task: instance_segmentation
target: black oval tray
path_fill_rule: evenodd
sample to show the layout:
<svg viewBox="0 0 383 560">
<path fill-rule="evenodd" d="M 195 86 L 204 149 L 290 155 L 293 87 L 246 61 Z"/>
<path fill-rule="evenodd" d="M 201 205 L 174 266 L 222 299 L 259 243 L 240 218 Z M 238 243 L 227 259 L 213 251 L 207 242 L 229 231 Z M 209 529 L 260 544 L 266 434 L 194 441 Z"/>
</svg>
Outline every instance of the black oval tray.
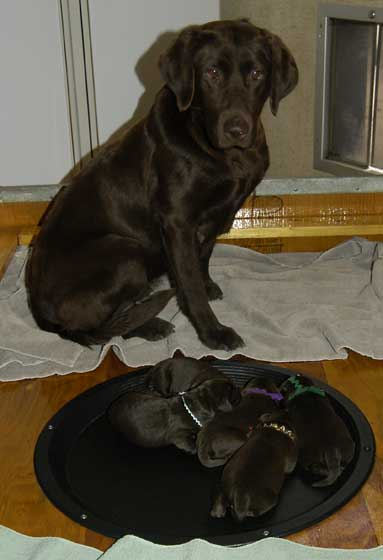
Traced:
<svg viewBox="0 0 383 560">
<path fill-rule="evenodd" d="M 319 380 L 315 380 L 316 384 L 325 390 L 338 414 L 344 419 L 356 444 L 356 453 L 353 461 L 334 485 L 326 488 L 314 488 L 305 483 L 296 472 L 288 477 L 281 494 L 278 506 L 272 511 L 258 519 L 250 519 L 239 525 L 228 517 L 222 520 L 209 518 L 212 491 L 223 469 L 208 469 L 203 467 L 195 456 L 189 456 L 175 448 L 145 449 L 131 445 L 112 429 L 107 420 L 105 413 L 110 403 L 126 391 L 143 387 L 148 368 L 144 367 L 134 372 L 108 380 L 86 391 L 65 405 L 45 426 L 37 441 L 34 458 L 36 476 L 44 492 L 54 505 L 77 523 L 106 536 L 119 538 L 126 534 L 133 534 L 160 544 L 178 544 L 194 538 L 202 538 L 216 544 L 227 545 L 245 544 L 267 536 L 284 536 L 314 524 L 330 515 L 348 501 L 360 488 L 368 476 L 374 463 L 375 445 L 373 433 L 364 415 L 347 397 Z M 296 371 L 274 366 L 246 364 L 240 362 L 215 360 L 211 363 L 240 386 L 253 376 L 271 375 L 278 384 Z"/>
</svg>

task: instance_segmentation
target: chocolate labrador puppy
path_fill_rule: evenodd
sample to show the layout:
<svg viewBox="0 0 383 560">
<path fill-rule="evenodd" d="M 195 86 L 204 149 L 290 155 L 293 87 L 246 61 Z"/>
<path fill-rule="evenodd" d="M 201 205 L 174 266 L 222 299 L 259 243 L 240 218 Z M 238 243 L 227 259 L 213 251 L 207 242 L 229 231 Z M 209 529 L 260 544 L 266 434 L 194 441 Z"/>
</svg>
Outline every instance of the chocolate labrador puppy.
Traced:
<svg viewBox="0 0 383 560">
<path fill-rule="evenodd" d="M 297 440 L 286 411 L 280 411 L 276 413 L 267 413 L 261 416 L 259 424 L 250 439 L 237 451 L 224 468 L 220 484 L 216 493 L 210 515 L 217 518 L 225 517 L 228 509 L 236 521 L 241 522 L 247 517 L 257 517 L 267 512 L 277 504 L 285 476 L 293 471 L 296 464 L 298 452 Z"/>
<path fill-rule="evenodd" d="M 230 398 L 233 404 L 238 404 L 241 398 L 240 390 L 232 383 L 230 379 L 214 367 L 205 362 L 192 358 L 182 357 L 180 358 L 171 358 L 161 361 L 149 370 L 146 380 L 147 387 L 154 390 L 164 397 L 174 396 L 182 392 L 186 392 L 198 386 L 202 383 L 208 380 L 220 380 L 227 384 L 228 395 L 231 387 L 232 394 Z"/>
<path fill-rule="evenodd" d="M 132 443 L 144 447 L 161 447 L 173 444 L 180 449 L 191 454 L 196 454 L 196 436 L 201 426 L 211 420 L 218 411 L 230 411 L 235 403 L 232 383 L 227 379 L 206 379 L 196 387 L 190 390 L 171 397 L 165 398 L 157 392 L 129 392 L 123 395 L 110 405 L 108 412 L 108 417 L 113 427 L 123 434 Z"/>
<path fill-rule="evenodd" d="M 236 213 L 264 176 L 269 164 L 269 155 L 260 115 L 265 102 L 269 97 L 272 113 L 276 115 L 280 101 L 297 85 L 298 73 L 294 59 L 279 37 L 244 20 L 211 22 L 201 26 L 194 25 L 183 30 L 170 48 L 159 59 L 160 68 L 165 84 L 158 94 L 149 115 L 114 144 L 105 147 L 58 194 L 44 220 L 29 257 L 26 279 L 31 310 L 38 325 L 43 329 L 85 345 L 104 343 L 114 336 L 140 336 L 152 341 L 168 336 L 174 329 L 172 324 L 156 317 L 175 292 L 181 309 L 189 318 L 203 343 L 211 349 L 234 349 L 243 346 L 242 338 L 231 328 L 220 323 L 208 302 L 222 296 L 222 291 L 209 276 L 209 259 L 218 234 L 229 231 Z M 168 274 L 174 289 L 151 293 L 152 280 L 164 274 Z"/>
<path fill-rule="evenodd" d="M 248 382 L 242 390 L 242 399 L 239 405 L 231 411 L 218 414 L 205 426 L 200 431 L 197 438 L 197 451 L 200 462 L 207 467 L 216 467 L 225 464 L 230 458 L 252 435 L 255 427 L 261 415 L 267 412 L 277 411 L 277 402 L 283 398 L 274 383 L 267 378 L 254 378 Z"/>
<path fill-rule="evenodd" d="M 336 481 L 344 469 L 352 460 L 355 450 L 355 444 L 344 422 L 335 412 L 324 392 L 316 386 L 309 378 L 300 375 L 290 377 L 280 388 L 285 400 L 291 422 L 297 434 L 299 443 L 299 463 L 310 478 L 313 486 L 320 487 L 331 485 Z"/>
</svg>

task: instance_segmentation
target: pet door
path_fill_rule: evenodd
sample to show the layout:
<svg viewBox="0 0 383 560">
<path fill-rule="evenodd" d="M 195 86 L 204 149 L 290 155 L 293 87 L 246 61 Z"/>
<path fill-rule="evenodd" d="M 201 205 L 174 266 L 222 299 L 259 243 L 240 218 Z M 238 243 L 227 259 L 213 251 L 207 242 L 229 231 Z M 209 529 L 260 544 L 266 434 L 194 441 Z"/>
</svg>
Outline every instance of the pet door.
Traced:
<svg viewBox="0 0 383 560">
<path fill-rule="evenodd" d="M 315 143 L 314 167 L 334 174 L 349 175 L 383 174 L 383 56 L 382 52 L 383 18 L 383 9 L 332 5 L 324 4 L 319 7 L 318 17 Z"/>
</svg>

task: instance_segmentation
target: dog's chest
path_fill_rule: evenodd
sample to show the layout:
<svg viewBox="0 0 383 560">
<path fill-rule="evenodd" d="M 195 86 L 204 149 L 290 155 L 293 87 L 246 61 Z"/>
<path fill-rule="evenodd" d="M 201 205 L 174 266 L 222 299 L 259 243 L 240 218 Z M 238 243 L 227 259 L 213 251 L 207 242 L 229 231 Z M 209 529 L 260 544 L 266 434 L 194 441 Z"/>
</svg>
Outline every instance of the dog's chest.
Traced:
<svg viewBox="0 0 383 560">
<path fill-rule="evenodd" d="M 205 203 L 200 213 L 199 219 L 198 236 L 201 241 L 229 230 L 232 224 L 235 215 L 244 202 L 247 197 L 252 191 L 254 187 L 251 174 L 241 177 L 236 177 L 231 174 L 231 176 L 222 177 L 214 186 L 210 193 L 209 197 L 207 192 Z"/>
</svg>

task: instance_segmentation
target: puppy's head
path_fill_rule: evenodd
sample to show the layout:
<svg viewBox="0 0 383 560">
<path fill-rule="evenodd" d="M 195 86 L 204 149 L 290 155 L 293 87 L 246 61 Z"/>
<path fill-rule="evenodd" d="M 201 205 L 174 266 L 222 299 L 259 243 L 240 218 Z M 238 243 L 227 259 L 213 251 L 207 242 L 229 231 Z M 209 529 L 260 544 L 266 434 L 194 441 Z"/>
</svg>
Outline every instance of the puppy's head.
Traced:
<svg viewBox="0 0 383 560">
<path fill-rule="evenodd" d="M 183 30 L 172 46 L 161 56 L 159 64 L 163 78 L 176 97 L 177 106 L 180 111 L 185 111 L 191 107 L 196 108 L 202 116 L 207 136 L 214 147 L 221 149 L 233 147 L 247 148 L 254 145 L 257 132 L 257 122 L 266 99 L 270 97 L 270 104 L 273 115 L 277 113 L 280 100 L 293 90 L 298 80 L 298 70 L 293 57 L 281 39 L 265 30 L 256 27 L 246 20 L 213 22 L 200 26 L 191 26 Z"/>
<path fill-rule="evenodd" d="M 207 427 L 201 429 L 197 438 L 197 449 L 198 457 L 202 465 L 210 468 L 224 465 L 229 459 L 241 446 L 245 444 L 251 432 L 250 427 L 248 435 L 242 434 L 237 430 L 225 430 L 224 436 L 218 432 L 219 433 L 210 432 L 208 423 Z"/>
<path fill-rule="evenodd" d="M 305 387 L 309 387 L 314 385 L 313 381 L 307 377 L 298 374 L 291 376 L 284 381 L 282 383 L 279 387 L 279 390 L 286 400 L 287 401 L 297 390 L 299 386 Z"/>
<path fill-rule="evenodd" d="M 199 416 L 211 419 L 218 412 L 226 412 L 230 411 L 239 404 L 241 397 L 240 390 L 227 378 L 206 380 L 195 388 L 188 392 L 188 399 L 190 399 L 193 405 L 193 408 Z"/>
<path fill-rule="evenodd" d="M 171 358 L 161 361 L 150 369 L 146 379 L 146 385 L 151 389 L 156 391 L 164 397 L 172 397 L 183 391 L 189 391 L 203 382 L 208 379 L 227 379 L 222 373 L 205 362 L 193 358 L 185 357 L 180 358 Z"/>
<path fill-rule="evenodd" d="M 264 390 L 271 394 L 278 393 L 278 388 L 273 379 L 269 377 L 265 376 L 266 377 L 261 377 L 257 376 L 250 379 L 242 388 L 241 393 L 244 395 L 249 394 L 253 394 L 250 392 L 246 392 L 250 389 L 259 389 Z"/>
</svg>

